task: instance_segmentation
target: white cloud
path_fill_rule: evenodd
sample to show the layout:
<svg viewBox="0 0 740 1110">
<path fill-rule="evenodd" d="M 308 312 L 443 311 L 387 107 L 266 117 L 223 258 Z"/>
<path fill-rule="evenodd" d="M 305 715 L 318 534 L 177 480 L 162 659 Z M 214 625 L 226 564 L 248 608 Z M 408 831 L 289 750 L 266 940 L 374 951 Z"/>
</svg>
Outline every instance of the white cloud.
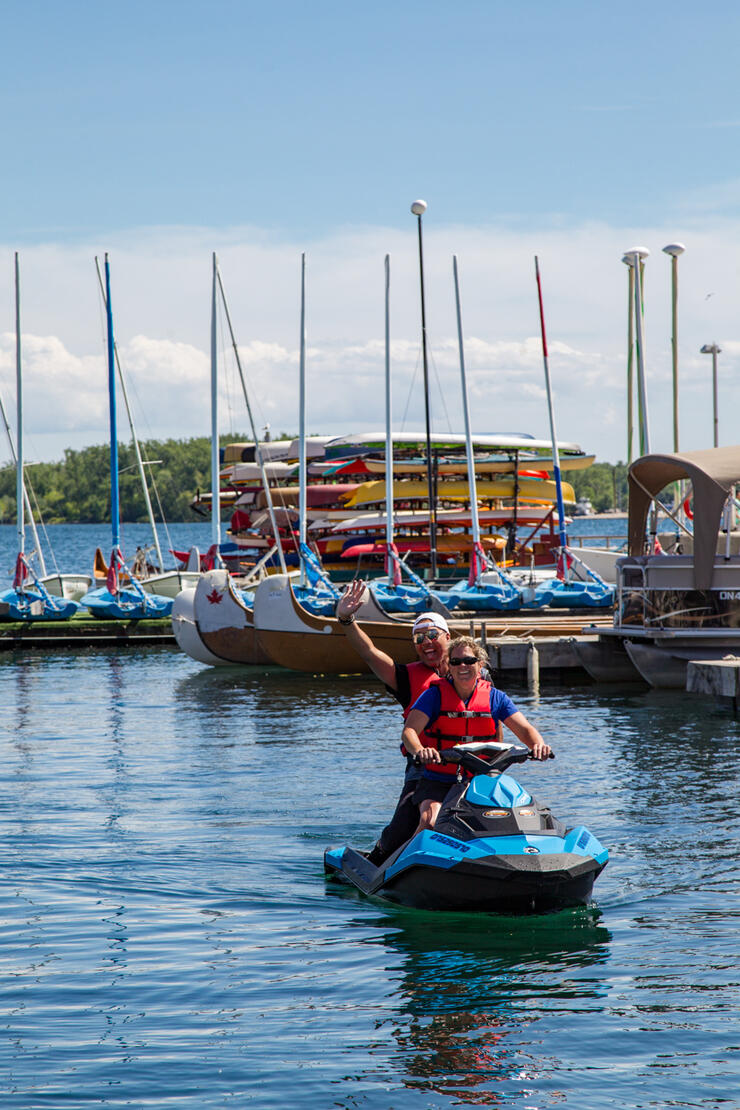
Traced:
<svg viewBox="0 0 740 1110">
<path fill-rule="evenodd" d="M 620 256 L 633 242 L 645 242 L 653 249 L 645 270 L 646 356 L 653 449 L 671 449 L 670 264 L 660 247 L 678 237 L 687 245 L 680 263 L 679 338 L 682 447 L 702 447 L 712 442 L 710 360 L 698 353 L 703 342 L 720 342 L 721 443 L 740 438 L 727 414 L 740 410 L 736 316 L 740 282 L 733 250 L 740 226 L 729 221 L 700 226 L 616 228 L 592 223 L 573 228 L 546 226 L 515 231 L 493 227 L 438 227 L 425 218 L 425 270 L 434 426 L 462 428 L 458 350 L 451 259 L 458 254 L 471 415 L 474 431 L 527 431 L 546 437 L 548 429 L 533 256 L 537 252 L 541 266 L 558 434 L 609 460 L 625 456 L 627 273 Z M 185 437 L 209 431 L 210 251 L 216 245 L 256 422 L 287 433 L 297 430 L 300 253 L 304 245 L 274 241 L 256 228 L 229 231 L 166 229 L 115 236 L 110 244 L 116 338 L 141 437 Z M 409 229 L 348 229 L 307 244 L 307 406 L 310 431 L 333 433 L 384 425 L 384 254 L 391 253 L 391 313 L 394 426 L 422 427 L 418 254 L 413 226 Z M 39 458 L 59 457 L 63 448 L 107 440 L 107 413 L 104 324 L 93 261 L 97 246 L 30 246 L 21 256 L 23 344 L 27 442 Z M 0 329 L 0 385 L 7 408 L 15 405 L 12 252 L 0 247 Z M 222 429 L 244 433 L 249 425 L 229 344 L 222 334 Z M 125 438 L 125 415 L 122 409 L 118 425 Z"/>
</svg>

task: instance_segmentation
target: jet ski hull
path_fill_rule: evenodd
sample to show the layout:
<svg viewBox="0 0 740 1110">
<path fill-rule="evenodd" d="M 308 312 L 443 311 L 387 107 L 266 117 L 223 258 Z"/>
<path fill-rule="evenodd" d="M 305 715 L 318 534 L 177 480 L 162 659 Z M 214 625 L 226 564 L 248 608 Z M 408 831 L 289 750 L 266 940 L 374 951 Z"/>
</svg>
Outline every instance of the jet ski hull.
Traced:
<svg viewBox="0 0 740 1110">
<path fill-rule="evenodd" d="M 590 903 L 595 880 L 606 864 L 566 852 L 557 852 L 545 856 L 493 855 L 469 861 L 463 859 L 446 868 L 427 863 L 416 863 L 388 876 L 385 872 L 393 868 L 375 868 L 365 857 L 350 848 L 338 851 L 328 850 L 325 856 L 325 867 L 327 874 L 350 883 L 365 894 L 378 896 L 392 902 L 415 908 L 449 911 L 469 911 L 520 914 L 549 912 Z"/>
<path fill-rule="evenodd" d="M 519 914 L 550 912 L 589 903 L 594 883 L 608 861 L 608 852 L 584 825 L 567 830 L 548 808 L 524 791 L 516 781 L 503 774 L 494 778 L 477 774 L 469 783 L 453 787 L 445 800 L 435 828 L 418 833 L 378 868 L 362 854 L 349 847 L 327 850 L 324 857 L 326 875 L 354 885 L 361 893 L 418 909 Z"/>
</svg>

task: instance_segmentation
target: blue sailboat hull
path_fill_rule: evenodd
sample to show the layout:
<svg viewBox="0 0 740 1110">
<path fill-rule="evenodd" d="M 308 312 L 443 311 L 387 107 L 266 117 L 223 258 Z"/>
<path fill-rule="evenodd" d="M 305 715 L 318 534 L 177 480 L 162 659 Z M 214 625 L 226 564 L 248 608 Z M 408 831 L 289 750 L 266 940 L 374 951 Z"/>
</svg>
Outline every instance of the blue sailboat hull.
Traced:
<svg viewBox="0 0 740 1110">
<path fill-rule="evenodd" d="M 522 602 L 520 591 L 506 584 L 498 584 L 470 586 L 467 581 L 460 581 L 448 591 L 458 597 L 458 604 L 464 609 L 479 611 L 490 610 L 511 610 L 520 609 Z"/>
<path fill-rule="evenodd" d="M 372 585 L 372 591 L 377 601 L 386 612 L 413 613 L 419 613 L 427 611 L 430 607 L 429 600 L 431 595 L 448 609 L 455 609 L 459 604 L 459 597 L 450 591 L 429 590 L 418 586 L 408 586 L 401 584 L 397 586 L 390 586 L 374 581 Z"/>
<path fill-rule="evenodd" d="M 149 619 L 170 616 L 174 599 L 154 594 L 141 594 L 134 590 L 123 589 L 114 595 L 107 588 L 101 587 L 90 591 L 82 597 L 81 602 L 94 617 L 104 619 Z"/>
<path fill-rule="evenodd" d="M 333 617 L 337 601 L 336 597 L 327 591 L 319 590 L 309 584 L 308 586 L 294 586 L 294 593 L 297 599 L 303 607 L 316 616 Z"/>
<path fill-rule="evenodd" d="M 33 588 L 23 591 L 12 588 L 0 593 L 0 619 L 14 621 L 40 621 L 67 620 L 79 610 L 81 604 L 70 599 L 45 597 Z"/>
<path fill-rule="evenodd" d="M 594 582 L 567 582 L 555 580 L 549 584 L 553 589 L 553 595 L 549 602 L 550 607 L 574 608 L 579 607 L 597 608 L 610 607 L 614 601 L 614 588 L 606 585 Z"/>
</svg>

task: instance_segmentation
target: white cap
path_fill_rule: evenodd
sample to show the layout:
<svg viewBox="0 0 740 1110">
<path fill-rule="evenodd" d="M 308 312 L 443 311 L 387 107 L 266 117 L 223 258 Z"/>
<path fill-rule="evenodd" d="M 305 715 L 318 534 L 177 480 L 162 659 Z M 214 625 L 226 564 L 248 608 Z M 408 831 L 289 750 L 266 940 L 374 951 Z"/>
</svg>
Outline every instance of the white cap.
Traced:
<svg viewBox="0 0 740 1110">
<path fill-rule="evenodd" d="M 449 635 L 449 627 L 443 616 L 435 612 L 427 612 L 419 615 L 414 622 L 412 629 L 412 634 L 416 632 L 421 626 L 432 625 L 438 628 Z"/>
</svg>

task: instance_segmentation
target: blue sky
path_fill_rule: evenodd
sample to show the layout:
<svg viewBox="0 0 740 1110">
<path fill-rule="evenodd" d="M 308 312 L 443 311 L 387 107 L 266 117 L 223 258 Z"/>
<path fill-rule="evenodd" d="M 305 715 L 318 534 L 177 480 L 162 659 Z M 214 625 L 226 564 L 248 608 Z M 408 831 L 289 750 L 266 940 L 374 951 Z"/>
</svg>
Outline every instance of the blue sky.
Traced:
<svg viewBox="0 0 740 1110">
<path fill-rule="evenodd" d="M 4 1 L 0 78 L 4 154 L 0 203 L 0 389 L 12 397 L 12 250 L 21 251 L 29 396 L 37 395 L 35 441 L 40 457 L 105 438 L 103 399 L 92 388 L 103 352 L 92 256 L 111 250 L 118 340 L 133 379 L 150 385 L 166 412 L 145 414 L 152 434 L 199 434 L 203 403 L 166 397 L 174 374 L 190 394 L 207 372 L 209 251 L 218 249 L 265 421 L 294 430 L 298 256 L 309 252 L 309 338 L 322 384 L 308 410 L 314 430 L 341 430 L 339 424 L 382 423 L 382 410 L 368 415 L 382 361 L 382 258 L 393 252 L 399 408 L 412 390 L 418 344 L 412 199 L 424 196 L 430 305 L 440 390 L 448 399 L 456 389 L 450 255 L 460 253 L 472 364 L 479 431 L 546 430 L 541 374 L 530 340 L 537 334 L 531 273 L 535 251 L 542 258 L 551 340 L 563 343 L 552 368 L 562 407 L 558 431 L 609 459 L 623 458 L 625 281 L 620 252 L 639 241 L 651 247 L 646 309 L 656 448 L 669 449 L 666 392 L 669 352 L 667 264 L 659 249 L 670 240 L 684 240 L 681 311 L 686 413 L 701 414 L 701 435 L 687 417 L 686 447 L 706 446 L 706 367 L 698 347 L 714 338 L 724 345 L 721 369 L 724 404 L 740 402 L 733 369 L 738 278 L 740 88 L 736 63 L 740 10 L 735 4 L 550 2 L 258 3 L 129 2 L 121 5 Z M 349 379 L 360 411 L 340 395 Z"/>
<path fill-rule="evenodd" d="M 682 207 L 692 192 L 737 176 L 734 133 L 740 122 L 736 68 L 740 8 L 728 2 L 703 7 L 692 3 L 497 2 L 255 3 L 130 2 L 118 5 L 6 1 L 3 6 L 6 40 L 1 79 L 6 159 L 15 169 L 2 177 L 2 234 L 30 243 L 50 234 L 64 238 L 137 226 L 255 224 L 276 233 L 307 237 L 355 224 L 401 225 L 407 195 L 430 195 L 438 222 L 526 223 L 532 218 L 640 222 Z"/>
</svg>

